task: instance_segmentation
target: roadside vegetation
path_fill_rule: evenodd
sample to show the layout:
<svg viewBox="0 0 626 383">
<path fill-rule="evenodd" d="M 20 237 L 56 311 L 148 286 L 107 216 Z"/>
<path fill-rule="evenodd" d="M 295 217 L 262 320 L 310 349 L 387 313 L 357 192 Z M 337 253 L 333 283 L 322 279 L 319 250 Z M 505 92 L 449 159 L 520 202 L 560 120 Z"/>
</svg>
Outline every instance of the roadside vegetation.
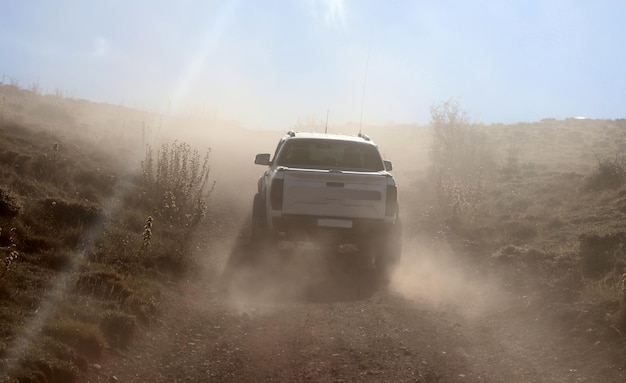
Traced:
<svg viewBox="0 0 626 383">
<path fill-rule="evenodd" d="M 624 151 L 626 147 L 626 120 L 546 119 L 538 123 L 509 125 L 485 125 L 472 122 L 457 100 L 452 99 L 431 108 L 432 140 L 429 144 L 431 164 L 427 182 L 419 185 L 430 185 L 425 212 L 415 212 L 421 219 L 420 230 L 425 230 L 453 245 L 456 252 L 489 269 L 498 270 L 504 274 L 507 286 L 525 298 L 520 304 L 519 315 L 532 319 L 542 317 L 562 328 L 565 336 L 597 344 L 609 342 L 616 350 L 616 357 L 625 369 L 626 301 L 626 198 Z"/>
<path fill-rule="evenodd" d="M 80 125 L 79 108 L 91 109 L 93 105 L 84 101 L 70 100 L 57 96 L 43 96 L 11 86 L 2 86 L 3 105 L 0 120 L 0 380 L 11 382 L 77 382 L 90 365 L 96 362 L 105 349 L 124 347 L 140 325 L 151 323 L 159 313 L 160 292 L 166 282 L 174 282 L 194 265 L 188 255 L 189 236 L 208 212 L 206 201 L 212 189 L 209 152 L 203 154 L 183 142 L 165 143 L 155 151 L 145 140 L 145 124 L 142 141 L 141 124 L 132 129 L 109 129 L 109 135 L 98 135 L 96 142 L 89 138 L 92 125 Z M 116 134 L 124 135 L 125 139 L 118 144 Z"/>
</svg>

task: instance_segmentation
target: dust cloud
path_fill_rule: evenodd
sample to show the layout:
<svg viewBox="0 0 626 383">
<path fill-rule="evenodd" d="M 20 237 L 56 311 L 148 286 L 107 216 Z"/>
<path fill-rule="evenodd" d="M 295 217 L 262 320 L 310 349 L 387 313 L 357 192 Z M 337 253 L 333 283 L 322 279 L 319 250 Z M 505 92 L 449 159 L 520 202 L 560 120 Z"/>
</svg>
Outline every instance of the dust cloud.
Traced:
<svg viewBox="0 0 626 383">
<path fill-rule="evenodd" d="M 185 118 L 164 123 L 163 136 L 192 143 L 196 148 L 211 148 L 211 176 L 216 182 L 216 187 L 209 200 L 210 207 L 220 222 L 222 232 L 213 255 L 222 271 L 222 283 L 233 306 L 237 311 L 245 311 L 253 307 L 258 311 L 260 302 L 267 304 L 289 301 L 327 302 L 366 299 L 381 287 L 367 258 L 355 248 L 333 248 L 322 243 L 283 243 L 274 251 L 247 242 L 252 202 L 257 182 L 264 168 L 253 164 L 255 153 L 272 153 L 285 131 L 259 131 L 243 129 L 234 123 L 210 124 L 204 119 Z M 390 280 L 389 290 L 415 302 L 438 306 L 451 307 L 469 317 L 476 317 L 500 300 L 495 282 L 454 254 L 452 250 L 430 238 L 417 237 L 417 233 L 405 230 L 402 261 Z M 394 162 L 394 174 L 401 188 L 403 217 L 409 220 L 415 211 L 419 210 L 425 191 L 413 187 L 424 175 L 428 166 L 428 129 L 412 126 L 369 128 L 365 130 L 378 145 L 385 158 Z M 347 125 L 336 131 L 341 134 L 356 131 L 357 127 Z"/>
<path fill-rule="evenodd" d="M 213 220 L 211 256 L 224 283 L 228 284 L 228 298 L 239 311 L 259 302 L 309 301 L 327 302 L 369 298 L 379 288 L 371 266 L 358 250 L 308 244 L 283 244 L 271 255 L 268 249 L 257 248 L 247 241 L 250 212 L 257 182 L 264 168 L 253 164 L 256 153 L 273 153 L 276 144 L 288 128 L 273 131 L 244 129 L 235 122 L 193 117 L 174 117 L 158 118 L 154 116 L 127 113 L 113 107 L 110 111 L 85 110 L 82 119 L 90 126 L 110 125 L 115 128 L 102 130 L 102 135 L 91 135 L 96 141 L 105 142 L 133 139 L 139 157 L 144 150 L 140 143 L 149 144 L 156 150 L 163 144 L 176 140 L 189 143 L 201 153 L 210 149 L 211 179 L 215 181 L 215 188 L 208 201 L 210 214 L 207 219 Z M 402 260 L 389 285 L 391 291 L 412 300 L 433 305 L 455 307 L 467 315 L 479 315 L 487 305 L 493 303 L 495 287 L 492 282 L 474 274 L 447 249 L 433 245 L 431 239 L 415 237 L 416 233 L 405 231 L 404 247 Z M 405 219 L 418 209 L 421 196 L 425 191 L 416 190 L 413 186 L 424 174 L 428 166 L 428 129 L 417 126 L 391 126 L 387 127 L 367 127 L 363 130 L 378 144 L 384 157 L 394 162 L 394 174 L 400 187 L 402 196 L 401 206 L 409 208 L 401 213 Z M 358 131 L 358 126 L 348 124 L 333 130 L 337 133 L 351 134 Z M 308 132 L 317 129 L 309 127 Z"/>
<path fill-rule="evenodd" d="M 470 319 L 479 317 L 504 299 L 495 279 L 466 260 L 462 259 L 444 244 L 425 237 L 407 237 L 404 244 L 402 261 L 394 273 L 390 285 L 390 290 L 418 304 L 425 304 L 441 308 L 447 308 L 452 309 Z"/>
<path fill-rule="evenodd" d="M 214 177 L 217 182 L 215 194 L 211 199 L 216 206 L 236 206 L 237 212 L 230 213 L 239 219 L 231 224 L 237 234 L 230 241 L 230 249 L 224 249 L 221 256 L 225 279 L 229 279 L 229 298 L 239 311 L 262 302 L 306 301 L 327 302 L 366 299 L 382 288 L 367 258 L 358 249 L 348 248 L 333 249 L 330 245 L 307 243 L 283 244 L 273 253 L 269 250 L 256 247 L 246 242 L 252 198 L 256 190 L 256 182 L 264 169 L 253 164 L 254 154 L 263 152 L 272 153 L 278 140 L 284 133 L 280 131 L 251 131 L 235 128 L 217 132 L 197 128 L 190 131 L 196 135 L 191 141 L 212 143 Z M 467 317 L 478 317 L 501 299 L 496 282 L 465 259 L 461 259 L 449 248 L 431 238 L 419 237 L 415 231 L 405 230 L 402 261 L 393 275 L 388 290 L 418 303 L 453 308 Z M 420 208 L 425 190 L 417 190 L 412 186 L 424 175 L 428 165 L 427 130 L 414 127 L 372 128 L 372 139 L 379 144 L 381 150 L 394 164 L 394 173 L 402 191 L 401 207 L 406 207 L 402 214 L 406 222 Z"/>
<path fill-rule="evenodd" d="M 211 147 L 212 176 L 216 181 L 216 188 L 209 201 L 211 210 L 217 214 L 224 231 L 214 254 L 222 270 L 222 284 L 236 310 L 245 311 L 261 302 L 268 304 L 289 301 L 333 302 L 368 298 L 381 287 L 367 258 L 358 249 L 342 247 L 336 248 L 319 243 L 281 243 L 278 249 L 272 250 L 248 243 L 250 211 L 257 181 L 264 169 L 252 163 L 256 153 L 272 153 L 283 131 L 252 131 L 239 128 L 234 125 L 218 129 L 204 126 L 202 121 L 184 120 L 185 129 L 169 129 L 178 139 L 192 142 L 197 146 Z M 456 307 L 467 315 L 479 315 L 494 299 L 492 283 L 472 274 L 454 258 L 449 249 L 433 245 L 433 241 L 425 238 L 416 238 L 413 232 L 405 231 L 403 258 L 389 285 L 391 291 L 412 300 L 429 304 Z M 423 175 L 428 164 L 427 152 L 427 130 L 414 127 L 372 128 L 372 140 L 378 143 L 385 157 L 394 161 L 394 173 L 401 188 L 414 184 L 419 176 Z M 411 189 L 411 193 L 403 193 L 401 205 L 408 207 L 403 216 L 409 219 L 420 203 L 420 191 Z"/>
<path fill-rule="evenodd" d="M 244 239 L 231 252 L 222 277 L 222 281 L 225 293 L 231 302 L 239 309 L 252 305 L 294 302 L 327 303 L 359 300 L 371 297 L 377 289 L 378 280 L 372 264 L 364 254 L 355 247 L 349 245 L 333 246 L 329 243 L 320 242 L 310 243 L 279 242 L 278 245 L 267 246 L 250 243 Z"/>
</svg>

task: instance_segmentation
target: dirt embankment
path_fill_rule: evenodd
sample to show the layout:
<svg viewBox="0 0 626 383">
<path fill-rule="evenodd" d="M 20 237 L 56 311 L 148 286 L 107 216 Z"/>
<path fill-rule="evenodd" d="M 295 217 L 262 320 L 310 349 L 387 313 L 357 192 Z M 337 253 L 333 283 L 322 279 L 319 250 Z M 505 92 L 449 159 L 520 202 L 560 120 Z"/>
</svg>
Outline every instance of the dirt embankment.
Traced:
<svg viewBox="0 0 626 383">
<path fill-rule="evenodd" d="M 233 259 L 257 251 L 247 246 L 244 233 L 248 212 L 244 206 L 224 203 L 214 207 L 216 212 L 197 236 L 194 250 L 202 265 L 187 281 L 174 285 L 164 294 L 161 320 L 151 327 L 139 329 L 136 340 L 126 349 L 108 354 L 100 365 L 92 365 L 85 380 L 92 382 L 200 382 L 307 381 L 349 382 L 622 382 L 626 377 L 611 361 L 610 348 L 603 343 L 573 340 L 533 308 L 532 295 L 522 295 L 510 288 L 498 273 L 440 247 L 428 245 L 428 240 L 406 233 L 403 261 L 388 287 L 378 286 L 367 265 L 360 261 L 356 252 L 347 251 L 329 254 L 307 246 L 284 248 L 273 261 L 230 269 Z"/>
</svg>

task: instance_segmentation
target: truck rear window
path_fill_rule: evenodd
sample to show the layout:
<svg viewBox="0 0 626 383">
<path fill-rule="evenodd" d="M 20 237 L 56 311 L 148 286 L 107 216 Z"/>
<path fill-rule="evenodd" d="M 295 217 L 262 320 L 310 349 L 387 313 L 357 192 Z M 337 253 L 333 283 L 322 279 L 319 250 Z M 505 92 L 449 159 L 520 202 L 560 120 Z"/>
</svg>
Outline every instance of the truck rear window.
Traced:
<svg viewBox="0 0 626 383">
<path fill-rule="evenodd" d="M 348 170 L 363 171 L 380 171 L 384 170 L 384 164 L 376 147 L 369 144 L 363 144 L 356 142 L 338 140 L 310 139 L 293 139 L 285 142 L 278 154 L 277 165 L 289 167 L 312 168 L 322 168 Z"/>
</svg>

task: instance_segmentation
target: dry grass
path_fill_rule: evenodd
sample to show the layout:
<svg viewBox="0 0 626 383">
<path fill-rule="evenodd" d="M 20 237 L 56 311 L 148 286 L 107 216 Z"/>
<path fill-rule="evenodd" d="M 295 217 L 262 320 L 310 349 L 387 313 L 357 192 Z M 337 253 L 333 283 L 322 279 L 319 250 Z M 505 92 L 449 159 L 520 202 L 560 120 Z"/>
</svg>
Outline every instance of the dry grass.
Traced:
<svg viewBox="0 0 626 383">
<path fill-rule="evenodd" d="M 623 157 L 612 154 L 622 152 L 626 135 L 626 121 L 550 120 L 544 122 L 511 126 L 488 126 L 483 130 L 499 155 L 498 168 L 484 174 L 483 197 L 471 222 L 456 227 L 455 234 L 460 237 L 460 243 L 480 244 L 476 251 L 493 254 L 499 265 L 508 264 L 512 271 L 526 270 L 519 283 L 526 283 L 532 279 L 536 285 L 541 285 L 552 303 L 565 302 L 574 312 L 579 304 L 582 310 L 597 306 L 599 313 L 609 307 L 618 307 L 617 311 L 612 313 L 616 324 L 626 331 L 626 320 L 621 320 L 625 311 L 622 300 L 622 275 L 626 266 L 626 239 L 623 229 L 626 225 L 626 192 L 624 185 Z M 513 149 L 509 144 L 513 139 L 517 143 Z"/>
<path fill-rule="evenodd" d="M 4 115 L 0 127 L 0 258 L 0 376 L 11 381 L 67 382 L 78 381 L 90 362 L 95 361 L 106 347 L 124 347 L 138 325 L 152 322 L 158 311 L 160 280 L 171 280 L 186 271 L 189 265 L 184 239 L 205 214 L 209 163 L 185 144 L 175 144 L 167 153 L 172 156 L 183 156 L 178 163 L 170 162 L 168 177 L 195 186 L 177 195 L 178 222 L 186 218 L 185 224 L 173 225 L 174 219 L 162 214 L 157 215 L 151 228 L 150 251 L 146 251 L 146 217 L 153 215 L 163 201 L 154 199 L 146 203 L 146 196 L 152 189 L 140 183 L 139 158 L 134 152 L 141 152 L 141 135 L 108 129 L 105 138 L 99 130 L 95 143 L 86 139 L 96 131 L 74 117 L 76 108 L 90 109 L 94 105 L 50 96 L 23 97 L 23 90 L 12 89 L 3 110 Z M 15 355 L 21 343 L 29 346 Z"/>
</svg>

